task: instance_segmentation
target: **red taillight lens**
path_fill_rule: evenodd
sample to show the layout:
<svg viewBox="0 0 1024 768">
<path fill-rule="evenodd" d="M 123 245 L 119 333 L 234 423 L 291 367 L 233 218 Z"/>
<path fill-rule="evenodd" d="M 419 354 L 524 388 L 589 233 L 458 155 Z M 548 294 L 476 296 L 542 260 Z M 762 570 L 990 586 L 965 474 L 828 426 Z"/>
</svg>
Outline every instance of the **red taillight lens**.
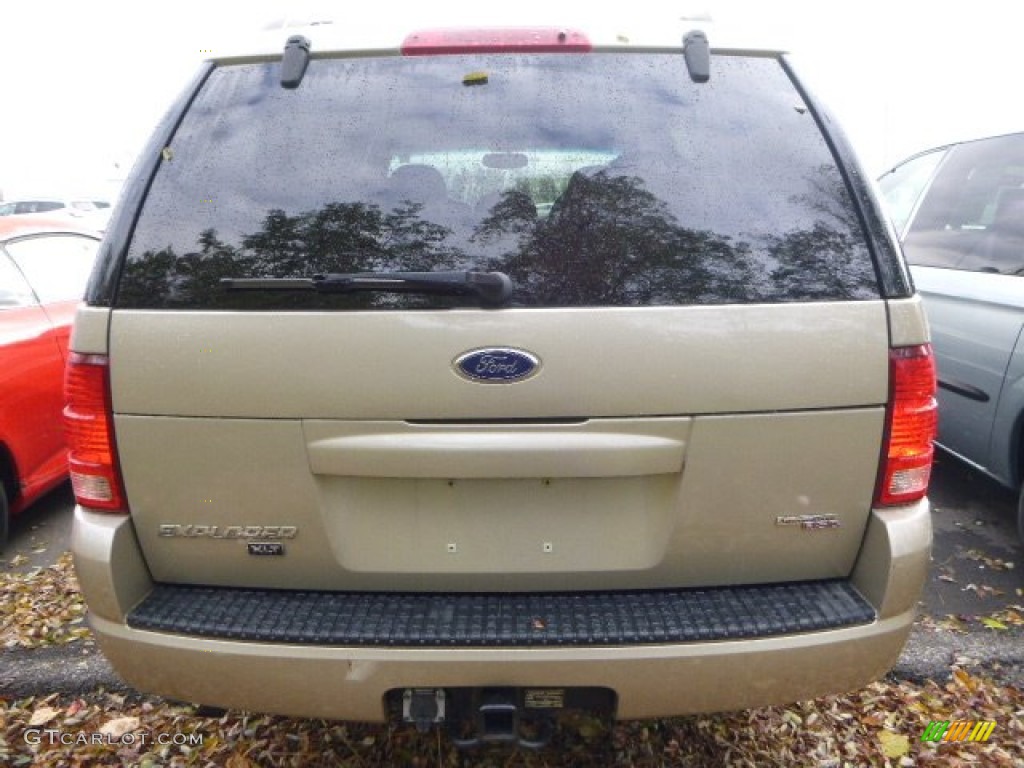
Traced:
<svg viewBox="0 0 1024 768">
<path fill-rule="evenodd" d="M 65 432 L 69 449 L 69 463 L 72 486 L 78 503 L 89 508 L 127 513 L 115 449 L 109 391 L 108 358 L 103 355 L 86 355 L 70 352 L 65 374 L 64 389 L 65 400 L 64 417 Z"/>
<path fill-rule="evenodd" d="M 472 29 L 451 28 L 423 30 L 411 34 L 402 42 L 401 51 L 405 56 L 471 53 L 492 53 L 515 52 L 553 53 L 563 52 L 574 53 L 589 52 L 593 48 L 587 36 L 577 30 L 557 28 L 494 28 Z"/>
<path fill-rule="evenodd" d="M 919 500 L 926 494 L 930 477 L 937 423 L 936 376 L 934 359 L 929 345 L 893 349 L 890 353 L 890 370 L 892 389 L 892 397 L 887 416 L 886 443 L 876 501 L 877 505 L 886 506 L 906 504 Z"/>
</svg>

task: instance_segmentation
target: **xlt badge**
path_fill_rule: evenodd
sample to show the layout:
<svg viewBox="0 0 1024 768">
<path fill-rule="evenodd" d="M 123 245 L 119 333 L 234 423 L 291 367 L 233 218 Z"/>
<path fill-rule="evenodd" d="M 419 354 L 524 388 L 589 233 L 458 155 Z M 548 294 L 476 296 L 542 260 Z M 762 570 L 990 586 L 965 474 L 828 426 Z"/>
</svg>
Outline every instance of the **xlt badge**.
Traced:
<svg viewBox="0 0 1024 768">
<path fill-rule="evenodd" d="M 255 542 L 251 541 L 247 543 L 247 551 L 249 555 L 262 556 L 283 556 L 285 552 L 283 543 L 277 542 Z"/>
</svg>

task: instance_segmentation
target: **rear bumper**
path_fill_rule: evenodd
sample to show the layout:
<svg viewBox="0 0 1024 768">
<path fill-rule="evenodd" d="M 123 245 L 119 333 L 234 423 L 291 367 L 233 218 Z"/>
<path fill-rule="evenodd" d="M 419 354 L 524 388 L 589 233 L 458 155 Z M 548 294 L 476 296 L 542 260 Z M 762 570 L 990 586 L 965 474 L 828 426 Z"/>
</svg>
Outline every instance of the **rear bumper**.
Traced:
<svg viewBox="0 0 1024 768">
<path fill-rule="evenodd" d="M 79 578 L 91 611 L 90 622 L 105 654 L 123 679 L 140 690 L 205 704 L 309 717 L 372 721 L 385 719 L 383 696 L 388 690 L 415 687 L 537 686 L 542 687 L 606 687 L 616 691 L 620 718 L 641 718 L 735 709 L 807 699 L 827 692 L 855 689 L 885 673 L 896 661 L 913 621 L 915 605 L 926 577 L 931 538 L 929 506 L 924 502 L 910 507 L 874 512 L 851 583 L 875 609 L 876 620 L 855 626 L 744 639 L 668 643 L 563 645 L 556 647 L 396 647 L 306 644 L 222 639 L 132 628 L 125 617 L 153 590 L 129 519 L 76 510 L 73 546 Z"/>
<path fill-rule="evenodd" d="M 896 661 L 913 618 L 911 612 L 866 627 L 757 641 L 649 646 L 545 649 L 398 649 L 272 645 L 199 639 L 139 631 L 93 616 L 92 624 L 104 651 L 122 677 L 132 686 L 180 700 L 305 717 L 373 721 L 384 719 L 383 695 L 390 689 L 414 687 L 533 686 L 543 687 L 598 686 L 617 692 L 619 718 L 641 718 L 736 709 L 806 699 L 827 692 L 855 689 L 883 674 Z"/>
</svg>

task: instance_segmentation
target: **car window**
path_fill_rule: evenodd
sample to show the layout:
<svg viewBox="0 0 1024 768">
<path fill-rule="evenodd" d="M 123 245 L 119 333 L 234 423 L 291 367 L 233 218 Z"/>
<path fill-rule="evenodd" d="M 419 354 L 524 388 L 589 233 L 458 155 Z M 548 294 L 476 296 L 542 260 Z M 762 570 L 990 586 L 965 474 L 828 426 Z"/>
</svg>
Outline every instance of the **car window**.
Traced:
<svg viewBox="0 0 1024 768">
<path fill-rule="evenodd" d="M 1024 274 L 1024 133 L 957 145 L 939 170 L 912 223 L 904 244 L 908 260 L 913 264 L 1006 274 Z"/>
<path fill-rule="evenodd" d="M 15 212 L 19 214 L 33 213 L 37 213 L 58 210 L 65 207 L 63 203 L 58 201 L 36 200 L 30 201 L 20 201 L 15 204 Z"/>
<path fill-rule="evenodd" d="M 902 233 L 911 214 L 923 191 L 932 177 L 936 167 L 946 155 L 946 148 L 922 154 L 903 163 L 879 179 L 879 186 L 884 196 L 887 210 L 898 232 Z"/>
<path fill-rule="evenodd" d="M 38 303 L 32 290 L 25 278 L 9 256 L 0 247 L 0 310 L 33 305 Z"/>
<path fill-rule="evenodd" d="M 633 54 L 545 55 L 522 54 L 328 59 L 313 62 L 298 89 L 281 89 L 278 63 L 249 63 L 215 68 L 185 116 L 156 174 L 129 249 L 116 303 L 132 308 L 297 309 L 439 308 L 468 305 L 473 298 L 385 293 L 326 295 L 309 292 L 228 291 L 219 282 L 226 277 L 308 277 L 321 272 L 499 270 L 513 278 L 517 306 L 636 306 L 879 298 L 880 289 L 859 219 L 826 141 L 777 58 L 717 56 L 711 84 L 694 85 L 675 55 Z"/>
<path fill-rule="evenodd" d="M 26 238 L 8 243 L 7 250 L 43 303 L 78 299 L 83 297 L 96 254 L 98 241 L 92 238 L 70 234 L 56 235 L 42 235 Z"/>
</svg>

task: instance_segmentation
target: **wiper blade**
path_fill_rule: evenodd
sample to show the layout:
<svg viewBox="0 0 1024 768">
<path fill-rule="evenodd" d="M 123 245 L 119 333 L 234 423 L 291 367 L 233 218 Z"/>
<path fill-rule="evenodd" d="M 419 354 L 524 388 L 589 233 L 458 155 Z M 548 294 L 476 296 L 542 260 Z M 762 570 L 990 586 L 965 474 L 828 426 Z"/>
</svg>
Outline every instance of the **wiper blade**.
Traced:
<svg viewBox="0 0 1024 768">
<path fill-rule="evenodd" d="M 502 272 L 453 271 L 431 272 L 383 272 L 318 274 L 308 278 L 222 278 L 219 283 L 228 290 L 277 291 L 313 291 L 321 293 L 349 293 L 365 291 L 451 295 L 476 295 L 485 307 L 501 307 L 512 298 L 513 286 L 510 278 Z"/>
</svg>

